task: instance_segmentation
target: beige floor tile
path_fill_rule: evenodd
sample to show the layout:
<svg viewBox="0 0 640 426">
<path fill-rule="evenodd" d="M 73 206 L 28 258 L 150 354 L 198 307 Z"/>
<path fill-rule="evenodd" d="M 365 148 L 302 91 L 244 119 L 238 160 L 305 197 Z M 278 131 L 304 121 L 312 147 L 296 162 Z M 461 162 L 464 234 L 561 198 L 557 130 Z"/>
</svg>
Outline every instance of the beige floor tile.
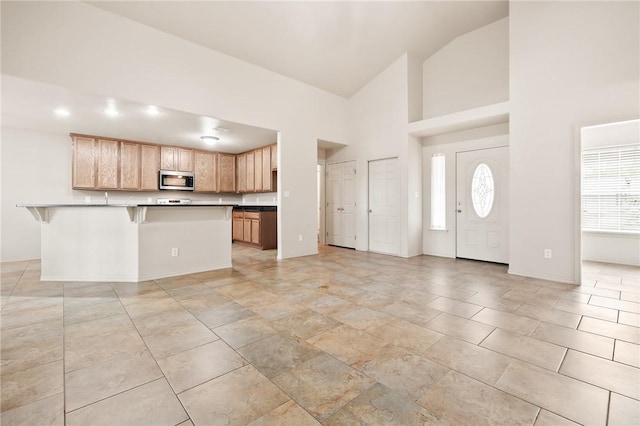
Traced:
<svg viewBox="0 0 640 426">
<path fill-rule="evenodd" d="M 592 296 L 589 302 L 590 306 L 591 305 L 609 308 L 628 312 L 637 314 L 640 313 L 640 303 L 629 301 L 614 299 L 606 297 L 596 296 Z"/>
<path fill-rule="evenodd" d="M 441 339 L 445 335 L 417 325 L 407 321 L 398 319 L 385 324 L 370 330 L 370 333 L 381 340 L 381 344 L 391 344 L 395 346 L 401 347 L 411 352 L 418 353 L 422 353 L 428 349 L 431 345 Z"/>
<path fill-rule="evenodd" d="M 640 401 L 623 396 L 616 393 L 611 393 L 609 412 L 608 425 L 613 426 L 617 426 L 636 425 L 640 424 Z"/>
<path fill-rule="evenodd" d="M 374 352 L 383 345 L 382 341 L 378 338 L 364 331 L 356 329 L 346 325 L 342 325 L 312 338 L 306 340 L 307 342 L 315 346 L 332 355 L 346 364 L 350 364 L 366 358 L 369 354 Z"/>
<path fill-rule="evenodd" d="M 542 409 L 539 414 L 534 426 L 579 426 L 579 424 L 558 415 L 550 412 L 546 410 Z"/>
<path fill-rule="evenodd" d="M 618 323 L 638 327 L 640 327 L 640 314 L 636 314 L 627 312 L 620 311 L 622 312 L 619 312 Z"/>
<path fill-rule="evenodd" d="M 216 334 L 228 344 L 235 349 L 257 341 L 271 335 L 277 334 L 277 330 L 272 327 L 270 322 L 258 316 L 251 317 L 218 327 L 213 330 Z"/>
<path fill-rule="evenodd" d="M 466 318 L 470 318 L 481 310 L 482 310 L 482 306 L 480 306 L 444 297 L 440 297 L 432 301 L 427 304 L 427 307 L 444 312 Z"/>
<path fill-rule="evenodd" d="M 164 358 L 175 354 L 219 339 L 217 335 L 200 322 L 194 319 L 191 319 L 186 321 L 168 325 L 164 330 L 143 337 L 145 343 L 153 355 L 157 359 Z"/>
<path fill-rule="evenodd" d="M 400 319 L 403 319 L 423 327 L 427 325 L 431 320 L 442 314 L 442 312 L 434 309 L 429 308 L 423 305 L 410 300 L 401 300 L 403 301 L 396 302 L 383 308 L 382 311 Z"/>
<path fill-rule="evenodd" d="M 451 369 L 455 370 L 490 385 L 494 385 L 513 359 L 488 349 L 483 348 L 451 337 L 444 337 L 428 349 L 424 354 L 425 357 Z"/>
<path fill-rule="evenodd" d="M 6 426 L 19 425 L 34 425 L 65 426 L 64 405 L 64 395 L 61 393 L 15 408 L 2 412 L 0 423 Z"/>
<path fill-rule="evenodd" d="M 81 339 L 66 339 L 64 346 L 64 360 L 66 373 L 100 363 L 121 356 L 138 352 L 145 351 L 146 347 L 142 339 L 134 328 L 131 327 L 126 330 L 119 331 L 111 334 L 102 334 Z"/>
<path fill-rule="evenodd" d="M 321 421 L 329 417 L 348 402 L 373 385 L 374 381 L 361 373 L 326 354 L 322 354 L 273 378 L 273 382 L 305 409 Z"/>
<path fill-rule="evenodd" d="M 531 335 L 533 338 L 576 350 L 585 352 L 608 359 L 612 359 L 614 340 L 610 338 L 569 328 L 546 323 L 542 323 Z"/>
<path fill-rule="evenodd" d="M 595 334 L 617 339 L 637 344 L 640 344 L 640 328 L 638 327 L 590 318 L 584 317 L 577 329 Z"/>
<path fill-rule="evenodd" d="M 582 317 L 581 315 L 558 310 L 550 308 L 539 306 L 524 304 L 514 312 L 519 315 L 562 326 L 576 329 Z"/>
<path fill-rule="evenodd" d="M 306 303 L 306 306 L 324 315 L 329 315 L 334 312 L 352 305 L 351 303 L 339 297 L 329 294 L 325 294 L 314 299 Z"/>
<path fill-rule="evenodd" d="M 478 305 L 492 308 L 500 311 L 509 312 L 514 312 L 523 305 L 522 303 L 506 299 L 501 298 L 500 295 L 488 293 L 478 293 L 467 299 L 467 302 Z"/>
<path fill-rule="evenodd" d="M 185 421 L 175 426 L 194 426 L 193 422 L 190 419 Z"/>
<path fill-rule="evenodd" d="M 381 384 L 377 384 L 362 393 L 326 420 L 324 424 L 331 426 L 363 424 L 370 425 L 448 425 L 449 423 L 441 419 L 426 409 L 418 405 L 413 401 L 404 397 Z"/>
<path fill-rule="evenodd" d="M 288 396 L 251 366 L 247 365 L 215 379 L 211 380 L 178 395 L 179 398 L 195 425 L 235 424 L 246 424 L 261 417 L 290 399 Z M 259 395 L 259 397 L 247 397 L 250 395 Z"/>
<path fill-rule="evenodd" d="M 1 376 L 2 387 L 0 396 L 1 400 L 1 410 L 5 411 L 13 409 L 63 392 L 63 361 L 59 360 L 47 364 L 41 365 L 25 370 L 21 370 Z"/>
<path fill-rule="evenodd" d="M 374 328 L 389 322 L 394 318 L 388 314 L 380 312 L 364 307 L 357 306 L 355 307 L 335 312 L 329 315 L 331 317 L 338 321 L 357 329 L 364 330 Z"/>
<path fill-rule="evenodd" d="M 312 310 L 306 310 L 273 322 L 273 326 L 280 331 L 286 331 L 293 335 L 303 339 L 307 339 L 323 333 L 332 329 L 339 325 L 339 322 L 329 317 L 323 315 Z"/>
<path fill-rule="evenodd" d="M 614 355 L 613 359 L 614 361 L 629 365 L 640 369 L 640 345 L 638 345 L 620 340 L 616 340 L 615 343 Z"/>
<path fill-rule="evenodd" d="M 609 392 L 598 387 L 519 361 L 514 361 L 508 368 L 496 384 L 497 388 L 517 397 L 578 423 L 587 424 L 605 424 L 606 422 Z"/>
<path fill-rule="evenodd" d="M 133 322 L 140 335 L 144 337 L 165 331 L 169 327 L 173 326 L 179 323 L 190 322 L 194 322 L 198 319 L 184 309 L 177 308 L 170 310 L 164 311 L 154 315 L 148 315 L 134 319 Z"/>
<path fill-rule="evenodd" d="M 75 307 L 75 308 L 65 308 L 64 313 L 64 321 L 65 325 L 86 321 L 89 321 L 104 317 L 125 313 L 124 308 L 118 299 L 110 300 L 106 302 L 93 305 Z"/>
<path fill-rule="evenodd" d="M 554 309 L 579 314 L 588 317 L 601 319 L 609 321 L 616 321 L 618 314 L 617 310 L 587 304 L 571 302 L 570 301 L 560 300 L 554 307 Z"/>
<path fill-rule="evenodd" d="M 565 354 L 566 348 L 525 336 L 524 336 L 500 329 L 496 329 L 488 338 L 484 340 L 480 346 L 487 348 L 499 353 L 554 371 L 558 371 Z"/>
<path fill-rule="evenodd" d="M 164 378 L 162 378 L 68 413 L 66 417 L 66 426 L 82 426 L 86 425 L 99 426 L 129 425 L 172 426 L 188 419 L 186 412 Z"/>
<path fill-rule="evenodd" d="M 285 333 L 274 335 L 240 348 L 238 352 L 264 375 L 269 379 L 312 358 L 320 354 L 320 350 L 300 339 L 289 335 Z"/>
<path fill-rule="evenodd" d="M 154 298 L 147 300 L 140 300 L 136 299 L 135 303 L 125 304 L 127 312 L 133 321 L 149 315 L 157 315 L 167 311 L 182 311 L 183 309 L 179 303 L 171 298 L 167 293 L 163 293 L 162 297 L 158 298 Z"/>
<path fill-rule="evenodd" d="M 531 425 L 537 416 L 539 408 L 513 396 L 477 381 L 455 371 L 451 371 L 445 376 L 430 390 L 418 400 L 419 404 L 454 425 L 466 425 L 473 426 L 483 424 L 508 425 Z"/>
<path fill-rule="evenodd" d="M 160 378 L 162 374 L 155 361 L 148 351 L 144 351 L 111 359 L 107 361 L 65 374 L 65 410 L 69 412 L 116 394 Z"/>
<path fill-rule="evenodd" d="M 229 301 L 222 304 L 211 306 L 206 308 L 194 309 L 191 311 L 196 318 L 208 327 L 212 329 L 244 319 L 255 316 L 255 313 L 249 309 L 235 302 Z"/>
<path fill-rule="evenodd" d="M 21 327 L 44 322 L 48 322 L 60 320 L 63 318 L 63 307 L 62 303 L 55 303 L 55 304 L 40 308 L 24 309 L 11 309 L 5 308 L 0 315 L 0 323 L 3 329 L 7 329 Z M 10 300 L 7 306 L 12 302 Z"/>
<path fill-rule="evenodd" d="M 542 306 L 550 308 L 554 306 L 558 301 L 558 297 L 554 295 L 543 297 L 539 294 L 536 294 L 537 288 L 533 291 L 526 289 L 516 288 L 509 291 L 502 296 L 505 299 L 515 301 L 524 304 L 528 304 L 536 306 Z"/>
<path fill-rule="evenodd" d="M 256 420 L 249 423 L 249 426 L 285 426 L 289 425 L 304 426 L 318 426 L 321 424 L 294 401 L 290 400 L 269 412 Z"/>
<path fill-rule="evenodd" d="M 564 360 L 560 369 L 560 373 L 595 385 L 635 399 L 640 399 L 640 369 L 613 361 L 608 360 L 573 350 L 569 350 Z"/>
<path fill-rule="evenodd" d="M 3 375 L 62 359 L 63 355 L 63 327 L 61 319 L 55 321 L 39 323 L 10 329 L 2 329 L 0 337 L 0 364 Z"/>
<path fill-rule="evenodd" d="M 478 344 L 488 336 L 495 328 L 495 327 L 444 313 L 425 324 L 428 328 L 446 335 L 458 338 L 474 344 Z"/>
<path fill-rule="evenodd" d="M 64 335 L 65 341 L 82 340 L 94 336 L 119 332 L 127 331 L 134 328 L 133 324 L 127 315 L 123 313 L 101 318 L 94 320 L 71 324 L 66 324 L 64 327 Z"/>
<path fill-rule="evenodd" d="M 247 364 L 247 362 L 227 345 L 223 341 L 219 340 L 177 354 L 169 357 L 157 360 L 159 365 L 167 379 L 176 393 L 180 393 L 193 387 L 220 376 Z"/>
<path fill-rule="evenodd" d="M 472 317 L 472 320 L 497 327 L 524 335 L 529 335 L 537 328 L 540 323 L 540 321 L 523 316 L 506 312 L 503 312 L 489 308 L 485 308 L 481 311 Z"/>
<path fill-rule="evenodd" d="M 277 296 L 278 300 L 274 302 L 251 306 L 251 310 L 264 318 L 271 320 L 277 320 L 303 311 L 307 309 L 304 305 L 284 300 L 281 297 Z"/>
<path fill-rule="evenodd" d="M 411 400 L 416 400 L 421 396 L 449 371 L 447 368 L 416 354 L 411 353 L 401 348 L 389 345 L 383 347 L 375 353 L 369 355 L 368 359 L 357 362 L 351 366 Z"/>
<path fill-rule="evenodd" d="M 633 291 L 623 291 L 621 294 L 621 300 L 629 301 L 633 302 L 640 303 L 640 286 L 633 288 Z"/>
</svg>

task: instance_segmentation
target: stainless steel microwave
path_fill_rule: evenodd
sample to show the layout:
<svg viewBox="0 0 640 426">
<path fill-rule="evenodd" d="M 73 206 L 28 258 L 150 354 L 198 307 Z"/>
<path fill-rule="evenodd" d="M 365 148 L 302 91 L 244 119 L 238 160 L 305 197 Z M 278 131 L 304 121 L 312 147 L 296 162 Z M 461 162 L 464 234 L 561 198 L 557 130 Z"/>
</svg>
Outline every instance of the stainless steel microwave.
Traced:
<svg viewBox="0 0 640 426">
<path fill-rule="evenodd" d="M 193 172 L 181 172 L 164 170 L 160 170 L 159 175 L 159 190 L 174 190 L 193 191 L 195 181 Z"/>
</svg>

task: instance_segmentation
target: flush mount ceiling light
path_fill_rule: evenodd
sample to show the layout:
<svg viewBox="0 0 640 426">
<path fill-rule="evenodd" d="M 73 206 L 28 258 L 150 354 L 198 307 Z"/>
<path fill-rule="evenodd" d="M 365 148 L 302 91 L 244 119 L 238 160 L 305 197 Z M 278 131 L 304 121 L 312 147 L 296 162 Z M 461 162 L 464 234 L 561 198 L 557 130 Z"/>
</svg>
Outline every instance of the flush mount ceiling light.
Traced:
<svg viewBox="0 0 640 426">
<path fill-rule="evenodd" d="M 107 103 L 107 107 L 104 111 L 105 114 L 111 117 L 115 117 L 119 115 L 119 113 L 115 106 L 115 102 L 112 100 L 108 100 Z"/>
<path fill-rule="evenodd" d="M 64 108 L 59 108 L 55 110 L 54 109 L 54 114 L 58 117 L 69 117 L 70 115 L 70 111 Z"/>
<path fill-rule="evenodd" d="M 145 111 L 148 115 L 155 116 L 159 115 L 160 113 L 160 111 L 156 106 L 150 105 L 145 109 Z"/>
<path fill-rule="evenodd" d="M 219 139 L 218 137 L 207 135 L 205 135 L 200 137 L 201 140 L 208 145 L 214 145 Z"/>
</svg>

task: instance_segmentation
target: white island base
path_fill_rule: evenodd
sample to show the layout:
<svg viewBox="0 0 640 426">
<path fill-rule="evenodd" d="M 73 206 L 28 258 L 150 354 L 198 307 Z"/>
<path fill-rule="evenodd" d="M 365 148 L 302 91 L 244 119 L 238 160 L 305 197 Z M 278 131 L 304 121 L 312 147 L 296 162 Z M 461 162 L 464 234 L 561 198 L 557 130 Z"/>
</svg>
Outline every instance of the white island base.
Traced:
<svg viewBox="0 0 640 426">
<path fill-rule="evenodd" d="M 41 279 L 49 281 L 91 281 L 136 282 L 232 267 L 231 238 L 231 205 L 194 205 L 170 206 L 140 205 L 136 206 L 116 205 L 70 205 L 26 206 L 41 223 Z"/>
</svg>

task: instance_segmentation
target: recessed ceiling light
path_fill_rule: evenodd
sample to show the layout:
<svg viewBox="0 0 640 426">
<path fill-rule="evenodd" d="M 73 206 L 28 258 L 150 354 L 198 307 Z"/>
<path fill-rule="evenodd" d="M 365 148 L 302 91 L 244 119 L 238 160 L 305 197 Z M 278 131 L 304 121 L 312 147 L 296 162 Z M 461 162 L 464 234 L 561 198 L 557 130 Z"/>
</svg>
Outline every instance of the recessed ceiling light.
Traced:
<svg viewBox="0 0 640 426">
<path fill-rule="evenodd" d="M 200 137 L 200 139 L 204 142 L 209 145 L 213 145 L 220 139 L 217 137 L 208 135 L 205 135 Z"/>
<path fill-rule="evenodd" d="M 64 108 L 59 108 L 55 110 L 54 109 L 54 114 L 59 117 L 66 117 L 70 116 L 70 111 Z"/>
<path fill-rule="evenodd" d="M 151 105 L 149 105 L 145 110 L 147 114 L 154 116 L 156 116 L 160 114 L 160 110 L 155 106 Z"/>
<path fill-rule="evenodd" d="M 222 127 L 217 127 L 213 129 L 214 132 L 221 133 L 226 133 L 230 131 L 230 129 Z"/>
<path fill-rule="evenodd" d="M 115 117 L 119 115 L 119 113 L 114 107 L 110 106 L 104 111 L 108 116 Z"/>
</svg>

